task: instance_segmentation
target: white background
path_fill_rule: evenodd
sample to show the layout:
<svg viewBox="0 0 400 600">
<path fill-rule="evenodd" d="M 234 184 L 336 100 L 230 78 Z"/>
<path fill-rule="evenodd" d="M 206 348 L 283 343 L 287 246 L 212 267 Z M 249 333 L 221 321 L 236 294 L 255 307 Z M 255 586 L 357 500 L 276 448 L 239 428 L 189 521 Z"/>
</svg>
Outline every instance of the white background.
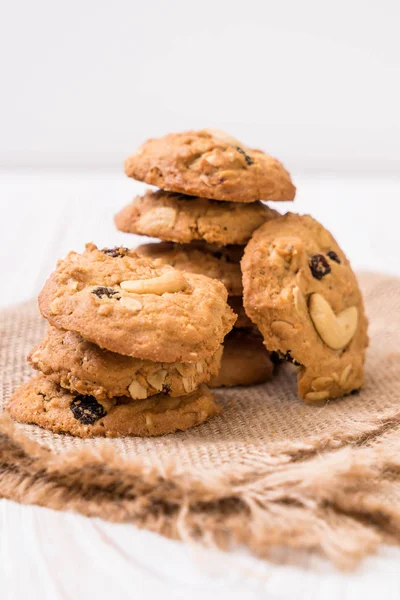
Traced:
<svg viewBox="0 0 400 600">
<path fill-rule="evenodd" d="M 399 231 L 400 203 L 400 5 L 397 0 L 324 2 L 316 0 L 167 1 L 103 0 L 15 0 L 2 3 L 0 22 L 0 265 L 2 280 L 1 307 L 36 295 L 57 258 L 91 240 L 102 246 L 120 243 L 134 246 L 139 240 L 116 232 L 111 217 L 143 187 L 122 174 L 122 162 L 145 138 L 176 130 L 212 126 L 226 130 L 249 145 L 259 146 L 282 159 L 292 174 L 299 191 L 292 211 L 310 212 L 332 230 L 356 267 L 400 274 Z M 341 574 L 307 555 L 295 564 L 288 555 L 279 567 L 241 556 L 223 557 L 200 552 L 126 525 L 117 525 L 44 509 L 22 507 L 4 500 L 0 502 L 0 596 L 8 599 L 72 600 L 83 597 L 136 599 L 167 598 L 276 598 L 332 600 L 338 598 L 371 600 L 381 596 L 392 600 L 400 598 L 399 551 L 387 549 L 352 574 Z"/>
<path fill-rule="evenodd" d="M 169 131 L 212 126 L 230 131 L 234 135 L 279 156 L 292 170 L 376 173 L 398 173 L 400 154 L 400 5 L 398 0 L 337 0 L 331 3 L 318 0 L 168 0 L 68 0 L 14 0 L 3 4 L 0 22 L 0 160 L 2 165 L 119 168 L 124 157 L 146 138 Z"/>
</svg>

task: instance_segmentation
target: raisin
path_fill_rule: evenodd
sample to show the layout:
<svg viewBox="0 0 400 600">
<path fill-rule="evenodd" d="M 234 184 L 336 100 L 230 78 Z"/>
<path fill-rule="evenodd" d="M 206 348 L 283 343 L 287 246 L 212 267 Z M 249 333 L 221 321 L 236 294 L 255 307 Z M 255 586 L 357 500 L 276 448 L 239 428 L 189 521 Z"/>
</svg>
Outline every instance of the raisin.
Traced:
<svg viewBox="0 0 400 600">
<path fill-rule="evenodd" d="M 314 278 L 321 280 L 323 277 L 331 272 L 331 268 L 329 264 L 324 255 L 320 254 L 317 254 L 312 256 L 309 262 L 310 269 Z"/>
<path fill-rule="evenodd" d="M 124 256 L 129 252 L 128 248 L 124 247 L 117 247 L 117 246 L 113 248 L 103 248 L 101 251 L 105 254 L 111 257 L 120 257 Z"/>
<path fill-rule="evenodd" d="M 78 395 L 71 401 L 70 408 L 75 419 L 79 420 L 83 424 L 88 425 L 93 423 L 107 414 L 103 406 L 97 402 L 97 401 L 93 396 L 85 395 Z"/>
<path fill-rule="evenodd" d="M 92 291 L 93 294 L 100 298 L 104 297 L 110 298 L 119 293 L 115 290 L 114 289 L 109 287 L 100 286 L 95 288 Z"/>
<path fill-rule="evenodd" d="M 250 166 L 254 164 L 254 162 L 251 158 L 251 157 L 247 155 L 245 151 L 241 148 L 240 147 L 236 147 L 236 150 L 243 155 L 247 164 L 248 165 Z"/>
<path fill-rule="evenodd" d="M 339 264 L 341 264 L 341 261 L 339 257 L 335 251 L 329 251 L 327 254 L 328 257 L 332 260 L 338 263 Z"/>
</svg>

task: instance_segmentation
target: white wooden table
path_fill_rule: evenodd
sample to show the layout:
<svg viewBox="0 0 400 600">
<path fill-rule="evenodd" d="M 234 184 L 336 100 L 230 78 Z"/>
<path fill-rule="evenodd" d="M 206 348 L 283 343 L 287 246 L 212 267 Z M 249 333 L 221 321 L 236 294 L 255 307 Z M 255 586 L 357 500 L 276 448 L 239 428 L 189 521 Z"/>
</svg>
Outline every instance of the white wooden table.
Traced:
<svg viewBox="0 0 400 600">
<path fill-rule="evenodd" d="M 148 600 L 157 597 L 203 599 L 205 595 L 223 600 L 272 598 L 333 600 L 338 598 L 372 600 L 379 596 L 389 600 L 400 599 L 400 550 L 384 547 L 379 555 L 368 559 L 352 574 L 339 573 L 327 563 L 305 554 L 297 558 L 282 552 L 282 563 L 278 566 L 254 559 L 241 550 L 229 555 L 173 542 L 129 525 L 117 525 L 68 513 L 58 513 L 44 508 L 21 506 L 3 499 L 0 503 L 0 597 L 9 600 L 19 599 L 64 600 L 83 598 Z M 140 238 L 115 232 L 112 215 L 143 187 L 127 179 L 120 173 L 78 173 L 0 171 L 0 260 L 2 285 L 0 308 L 27 299 L 36 294 L 57 260 L 71 249 L 81 250 L 85 242 L 93 241 L 101 247 L 122 243 L 134 247 Z M 400 206 L 400 179 L 368 178 L 338 178 L 331 177 L 295 178 L 300 192 L 292 209 L 298 212 L 310 212 L 331 229 L 357 268 L 400 274 L 399 228 Z"/>
</svg>

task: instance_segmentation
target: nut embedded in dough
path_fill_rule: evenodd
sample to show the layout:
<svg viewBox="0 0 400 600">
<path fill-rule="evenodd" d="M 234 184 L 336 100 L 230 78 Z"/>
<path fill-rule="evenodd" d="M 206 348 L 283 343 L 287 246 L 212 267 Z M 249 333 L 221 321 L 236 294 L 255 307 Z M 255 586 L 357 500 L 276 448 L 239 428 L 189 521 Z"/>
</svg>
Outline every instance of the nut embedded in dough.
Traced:
<svg viewBox="0 0 400 600">
<path fill-rule="evenodd" d="M 125 291 L 130 293 L 145 294 L 152 294 L 161 295 L 165 293 L 175 293 L 184 290 L 187 286 L 187 282 L 184 276 L 180 272 L 172 271 L 154 278 L 141 280 L 130 280 L 121 282 L 120 287 Z"/>
<path fill-rule="evenodd" d="M 145 399 L 148 397 L 148 393 L 146 388 L 140 384 L 137 380 L 133 380 L 128 389 L 129 389 L 130 394 L 133 399 Z"/>
<path fill-rule="evenodd" d="M 318 333 L 323 341 L 332 349 L 337 350 L 344 348 L 351 340 L 356 332 L 358 319 L 358 312 L 356 307 L 347 308 L 337 315 L 335 315 L 330 305 L 321 294 L 315 293 L 310 296 L 309 307 L 310 316 Z"/>
</svg>

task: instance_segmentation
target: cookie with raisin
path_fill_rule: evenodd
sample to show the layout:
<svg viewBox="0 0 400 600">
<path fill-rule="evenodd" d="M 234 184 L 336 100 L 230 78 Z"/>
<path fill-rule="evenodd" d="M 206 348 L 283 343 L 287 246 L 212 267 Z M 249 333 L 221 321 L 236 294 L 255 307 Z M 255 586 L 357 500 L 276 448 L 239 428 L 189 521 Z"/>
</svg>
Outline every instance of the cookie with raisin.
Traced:
<svg viewBox="0 0 400 600">
<path fill-rule="evenodd" d="M 289 214 L 267 223 L 256 231 L 246 248 L 242 262 L 244 293 L 244 305 L 246 313 L 261 331 L 267 348 L 294 363 L 298 369 L 298 389 L 300 397 L 309 402 L 319 402 L 348 394 L 363 386 L 365 351 L 368 344 L 367 325 L 362 296 L 354 273 L 348 259 L 331 234 L 313 217 Z"/>
<path fill-rule="evenodd" d="M 93 396 L 72 394 L 48 379 L 42 374 L 17 389 L 8 402 L 7 411 L 13 419 L 23 423 L 34 424 L 57 433 L 65 433 L 82 438 L 103 437 L 138 436 L 144 437 L 161 435 L 178 431 L 183 431 L 202 423 L 211 417 L 219 414 L 221 410 L 215 402 L 209 389 L 204 384 L 190 394 L 173 398 L 163 393 L 145 400 L 131 401 L 125 397 L 108 399 L 99 402 Z"/>
<path fill-rule="evenodd" d="M 116 353 L 157 362 L 196 362 L 209 358 L 217 351 L 225 336 L 232 327 L 236 317 L 227 304 L 227 291 L 223 284 L 204 276 L 179 271 L 167 265 L 161 265 L 132 251 L 115 252 L 111 256 L 108 249 L 100 250 L 93 244 L 88 244 L 84 253 L 70 252 L 64 260 L 59 261 L 56 270 L 51 274 L 39 296 L 39 307 L 43 316 L 55 327 L 77 333 L 87 340 L 102 348 Z"/>
<path fill-rule="evenodd" d="M 294 200 L 296 190 L 287 171 L 279 161 L 260 150 L 251 149 L 231 136 L 218 130 L 205 129 L 198 131 L 189 131 L 181 133 L 172 133 L 160 138 L 150 139 L 143 144 L 136 153 L 129 157 L 125 163 L 125 171 L 128 176 L 169 191 L 216 200 L 246 203 L 262 200 Z"/>
</svg>

